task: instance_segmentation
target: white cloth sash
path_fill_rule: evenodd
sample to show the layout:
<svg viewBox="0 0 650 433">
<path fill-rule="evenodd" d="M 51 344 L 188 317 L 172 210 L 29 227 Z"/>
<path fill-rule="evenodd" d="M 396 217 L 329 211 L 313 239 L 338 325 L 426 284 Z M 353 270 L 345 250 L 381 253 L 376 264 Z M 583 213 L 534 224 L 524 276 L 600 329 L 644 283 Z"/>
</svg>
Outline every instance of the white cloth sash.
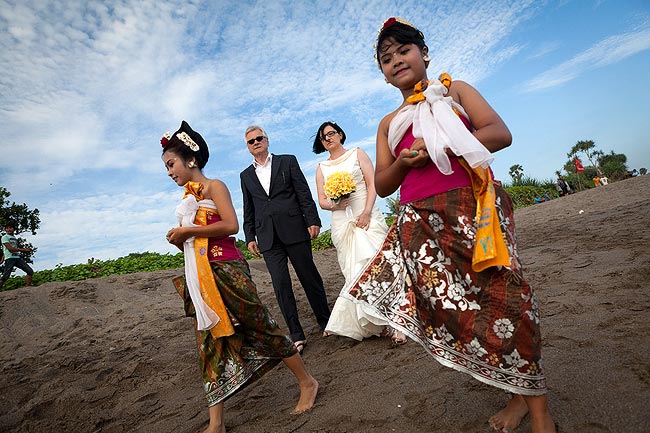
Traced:
<svg viewBox="0 0 650 433">
<path fill-rule="evenodd" d="M 446 95 L 447 89 L 439 80 L 432 80 L 424 92 L 425 100 L 415 104 L 410 104 L 401 109 L 391 121 L 388 136 L 388 141 L 392 155 L 396 156 L 395 149 L 412 123 L 412 131 L 414 138 L 423 138 L 430 157 L 441 173 L 447 175 L 453 172 L 449 159 L 445 151 L 448 147 L 456 155 L 465 159 L 472 168 L 480 167 L 487 168 L 493 159 L 492 155 L 466 127 L 453 110 L 452 106 L 459 110 L 463 115 L 469 118 L 463 108 L 450 97 Z"/>
<path fill-rule="evenodd" d="M 196 312 L 197 326 L 197 330 L 208 330 L 217 325 L 220 319 L 216 313 L 206 304 L 202 298 L 194 248 L 194 237 L 190 237 L 183 243 L 186 284 Z M 216 206 L 212 200 L 201 200 L 199 203 L 194 196 L 190 194 L 181 201 L 181 202 L 176 208 L 175 214 L 179 223 L 183 227 L 198 227 L 194 222 L 199 207 L 204 207 L 216 209 Z"/>
</svg>

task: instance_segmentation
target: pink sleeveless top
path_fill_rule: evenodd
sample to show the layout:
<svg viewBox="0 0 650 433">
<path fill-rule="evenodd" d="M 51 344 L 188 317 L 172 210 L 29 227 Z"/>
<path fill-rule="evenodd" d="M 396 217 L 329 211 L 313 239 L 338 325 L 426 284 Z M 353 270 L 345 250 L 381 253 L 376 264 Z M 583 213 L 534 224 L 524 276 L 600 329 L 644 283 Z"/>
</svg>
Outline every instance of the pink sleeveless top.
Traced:
<svg viewBox="0 0 650 433">
<path fill-rule="evenodd" d="M 243 254 L 241 252 L 236 246 L 236 241 L 234 237 L 225 237 L 223 238 L 208 238 L 208 257 L 209 261 L 235 260 L 243 258 Z M 206 213 L 207 224 L 211 224 L 222 220 L 219 214 L 211 210 Z"/>
<path fill-rule="evenodd" d="M 443 175 L 432 161 L 428 161 L 425 166 L 417 168 L 411 168 L 404 179 L 400 187 L 400 204 L 408 203 L 461 187 L 471 186 L 471 180 L 468 173 L 460 164 L 457 157 L 449 156 L 453 173 L 449 175 Z M 396 148 L 395 153 L 397 154 L 403 149 L 407 149 L 411 146 L 415 139 L 412 133 L 412 127 L 409 127 L 404 136 Z"/>
</svg>

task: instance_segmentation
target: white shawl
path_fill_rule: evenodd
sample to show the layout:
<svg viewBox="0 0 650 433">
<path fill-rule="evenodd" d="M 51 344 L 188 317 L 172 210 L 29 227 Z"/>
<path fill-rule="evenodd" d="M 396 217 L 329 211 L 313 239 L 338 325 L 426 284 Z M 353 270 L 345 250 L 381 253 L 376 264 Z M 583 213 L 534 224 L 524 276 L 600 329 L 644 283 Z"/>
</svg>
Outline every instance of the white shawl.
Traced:
<svg viewBox="0 0 650 433">
<path fill-rule="evenodd" d="M 217 325 L 220 320 L 218 316 L 205 302 L 202 297 L 201 292 L 194 249 L 194 237 L 190 237 L 183 243 L 184 253 L 186 283 L 194 306 L 196 311 L 197 327 L 198 330 L 208 330 Z M 197 227 L 194 223 L 197 211 L 201 207 L 217 209 L 213 201 L 204 199 L 198 202 L 193 195 L 188 194 L 176 208 L 175 213 L 179 224 L 184 227 Z"/>
<path fill-rule="evenodd" d="M 391 152 L 395 157 L 395 150 L 409 126 L 413 125 L 412 133 L 415 138 L 423 138 L 431 159 L 442 173 L 446 175 L 453 173 L 449 159 L 445 151 L 448 147 L 454 154 L 465 159 L 472 168 L 480 167 L 487 168 L 493 159 L 491 154 L 465 126 L 451 107 L 454 106 L 460 113 L 469 118 L 462 107 L 446 95 L 447 89 L 439 80 L 432 80 L 424 92 L 425 100 L 415 104 L 410 104 L 401 109 L 391 121 L 388 136 L 388 141 Z"/>
</svg>

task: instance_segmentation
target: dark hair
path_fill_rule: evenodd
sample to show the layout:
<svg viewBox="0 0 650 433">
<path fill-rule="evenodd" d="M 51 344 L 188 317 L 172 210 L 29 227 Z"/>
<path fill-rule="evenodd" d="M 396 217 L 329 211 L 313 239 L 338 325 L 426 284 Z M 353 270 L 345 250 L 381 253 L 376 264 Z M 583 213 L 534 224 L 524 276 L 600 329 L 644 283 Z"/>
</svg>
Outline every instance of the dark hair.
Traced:
<svg viewBox="0 0 650 433">
<path fill-rule="evenodd" d="M 346 139 L 346 135 L 342 128 L 332 121 L 326 121 L 319 127 L 314 140 L 313 147 L 313 153 L 319 154 L 325 152 L 326 150 L 322 143 L 322 134 L 324 129 L 328 126 L 332 127 L 335 131 L 341 134 L 341 144 L 344 144 Z"/>
<path fill-rule="evenodd" d="M 381 70 L 381 58 L 382 46 L 387 38 L 393 38 L 398 44 L 415 44 L 422 51 L 426 46 L 423 33 L 419 30 L 415 28 L 397 21 L 395 21 L 382 29 L 377 39 L 376 50 L 376 59 Z"/>
<path fill-rule="evenodd" d="M 178 155 L 186 162 L 194 158 L 199 169 L 202 169 L 206 164 L 209 158 L 209 150 L 207 144 L 201 135 L 192 129 L 186 121 L 182 121 L 181 126 L 168 140 L 163 149 L 163 156 L 166 151 L 171 151 Z M 192 150 L 190 146 L 178 136 L 182 133 L 185 133 L 190 137 L 192 141 L 198 145 L 198 150 Z"/>
</svg>

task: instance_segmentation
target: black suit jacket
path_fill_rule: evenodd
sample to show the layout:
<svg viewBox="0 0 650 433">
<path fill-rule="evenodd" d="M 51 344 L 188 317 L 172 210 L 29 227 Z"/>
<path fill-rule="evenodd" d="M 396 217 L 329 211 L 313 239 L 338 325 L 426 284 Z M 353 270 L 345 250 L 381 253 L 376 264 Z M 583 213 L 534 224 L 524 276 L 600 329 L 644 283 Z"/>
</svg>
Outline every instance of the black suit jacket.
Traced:
<svg viewBox="0 0 650 433">
<path fill-rule="evenodd" d="M 251 241 L 256 240 L 262 253 L 272 247 L 275 233 L 284 244 L 288 245 L 311 239 L 307 227 L 314 225 L 321 226 L 321 222 L 307 182 L 298 164 L 296 157 L 292 155 L 273 155 L 271 162 L 271 177 L 269 194 L 266 193 L 259 180 L 252 164 L 243 171 L 240 175 L 243 198 L 243 227 L 247 245 Z"/>
</svg>

